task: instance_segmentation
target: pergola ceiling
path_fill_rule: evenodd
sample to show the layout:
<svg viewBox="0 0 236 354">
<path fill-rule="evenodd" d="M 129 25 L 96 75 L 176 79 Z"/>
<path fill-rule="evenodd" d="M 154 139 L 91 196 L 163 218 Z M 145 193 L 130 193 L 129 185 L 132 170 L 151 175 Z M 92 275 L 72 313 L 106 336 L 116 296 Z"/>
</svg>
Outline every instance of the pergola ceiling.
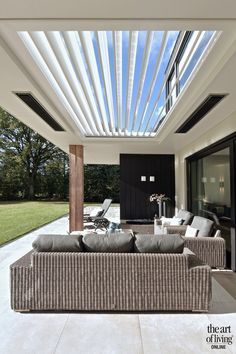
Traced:
<svg viewBox="0 0 236 354">
<path fill-rule="evenodd" d="M 177 87 L 182 90 L 194 71 L 199 67 L 204 58 L 209 52 L 209 48 L 218 32 L 202 31 L 192 31 L 191 38 L 183 48 L 186 31 L 116 31 L 20 31 L 18 34 L 38 67 L 41 71 L 70 117 L 78 128 L 82 136 L 87 137 L 155 137 L 162 121 L 169 118 L 171 112 L 170 108 L 177 102 L 178 98 L 175 94 Z M 174 66 L 176 59 L 180 54 L 182 48 L 182 59 L 177 72 L 166 94 L 166 85 Z M 184 85 L 180 84 L 184 78 Z"/>
<path fill-rule="evenodd" d="M 14 0 L 10 0 L 1 4 L 0 25 L 0 106 L 63 150 L 68 151 L 70 145 L 84 144 L 85 163 L 119 163 L 119 153 L 161 154 L 177 153 L 190 146 L 194 153 L 194 142 L 200 143 L 202 137 L 214 131 L 214 141 L 221 138 L 225 133 L 218 128 L 225 122 L 228 134 L 235 129 L 235 124 L 230 125 L 228 117 L 235 117 L 236 111 L 235 71 L 236 49 L 236 4 L 234 0 L 229 0 L 226 6 L 222 6 L 222 1 L 216 0 L 207 2 L 202 0 L 197 2 L 186 0 L 181 0 L 176 4 L 159 0 L 149 0 L 138 3 L 134 0 L 125 1 L 102 0 L 98 2 L 91 0 L 69 0 L 65 2 L 59 2 L 55 0 L 43 0 L 33 5 L 31 0 L 19 0 L 16 7 Z M 220 31 L 220 36 L 216 35 L 217 40 L 211 43 L 206 53 L 182 91 L 179 95 L 175 105 L 168 111 L 167 118 L 156 131 L 147 130 L 148 134 L 135 136 L 135 131 L 129 136 L 123 125 L 121 132 L 117 131 L 112 135 L 88 135 L 85 131 L 82 135 L 77 118 L 73 119 L 38 65 L 18 35 L 19 31 L 30 34 L 39 31 L 47 34 L 53 31 L 63 32 L 74 31 L 80 33 L 84 31 L 130 31 L 171 31 L 175 32 L 190 31 Z M 200 104 L 211 94 L 224 94 L 229 93 L 226 98 L 186 134 L 175 134 L 177 130 Z M 62 129 L 56 130 L 49 125 L 34 111 L 17 97 L 16 93 L 30 93 Z M 115 120 L 117 114 L 116 89 L 115 74 L 112 95 Z M 107 101 L 103 74 L 101 70 L 102 94 Z M 108 102 L 106 104 L 106 114 L 109 114 Z M 126 104 L 122 109 L 122 115 L 126 110 Z M 137 87 L 133 83 L 133 93 Z M 121 81 L 124 85 L 124 76 Z M 212 142 L 211 138 L 207 142 Z"/>
</svg>

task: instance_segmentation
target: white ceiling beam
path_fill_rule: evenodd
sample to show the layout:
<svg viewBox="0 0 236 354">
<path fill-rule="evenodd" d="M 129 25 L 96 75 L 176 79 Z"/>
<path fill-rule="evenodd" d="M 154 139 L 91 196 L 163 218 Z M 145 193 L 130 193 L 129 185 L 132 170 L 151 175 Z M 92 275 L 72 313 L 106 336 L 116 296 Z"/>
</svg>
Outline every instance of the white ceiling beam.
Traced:
<svg viewBox="0 0 236 354">
<path fill-rule="evenodd" d="M 130 115 L 131 105 L 133 94 L 133 88 L 134 78 L 136 59 L 138 40 L 138 31 L 131 31 L 129 39 L 129 66 L 128 70 L 127 87 L 127 92 L 126 109 L 125 128 L 125 132 L 127 132 L 129 123 L 129 119 Z"/>
<path fill-rule="evenodd" d="M 91 109 L 95 118 L 95 122 L 97 129 L 101 135 L 105 135 L 104 129 L 103 129 L 100 116 L 97 105 L 88 76 L 88 74 L 84 62 L 81 52 L 80 41 L 79 37 L 78 32 L 72 31 L 63 32 L 63 36 L 67 49 L 69 53 L 74 67 L 80 79 L 80 82 L 83 88 L 85 94 L 89 103 Z"/>
<path fill-rule="evenodd" d="M 56 31 L 50 31 L 46 32 L 46 36 L 59 62 L 64 74 L 65 75 L 72 90 L 81 108 L 94 135 L 98 135 L 98 131 L 94 122 L 94 118 L 91 113 L 89 104 L 79 81 L 78 82 L 78 77 L 71 62 L 69 54 L 66 48 L 60 32 Z"/>
<path fill-rule="evenodd" d="M 139 133 L 141 127 L 143 123 L 144 119 L 149 103 L 151 96 L 152 96 L 156 81 L 157 77 L 159 73 L 160 67 L 162 62 L 162 58 L 164 54 L 167 43 L 168 33 L 166 30 L 163 34 L 161 43 L 158 55 L 154 72 L 149 90 L 144 106 L 141 117 L 139 125 L 137 132 Z"/>
<path fill-rule="evenodd" d="M 146 74 L 150 56 L 153 38 L 154 36 L 154 31 L 148 31 L 146 41 L 143 58 L 142 62 L 142 66 L 140 78 L 138 87 L 138 91 L 135 106 L 134 111 L 134 115 L 132 123 L 132 127 L 131 130 L 133 131 L 135 127 L 137 119 L 137 116 L 141 99 L 142 94 L 143 92 L 143 88 L 145 80 Z"/>
<path fill-rule="evenodd" d="M 84 135 L 86 134 L 86 131 L 83 125 L 71 106 L 66 97 L 63 91 L 46 63 L 37 47 L 28 32 L 19 32 L 18 34 L 21 39 L 31 55 L 35 62 L 38 66 L 44 76 L 51 86 L 53 90 L 75 123 L 78 127 L 80 132 Z"/>
<path fill-rule="evenodd" d="M 122 32 L 120 31 L 114 31 L 113 34 L 114 57 L 115 59 L 115 67 L 116 87 L 116 96 L 117 106 L 118 126 L 118 132 L 120 135 L 122 128 Z"/>
<path fill-rule="evenodd" d="M 113 133 L 115 132 L 115 128 L 114 107 L 114 102 L 112 92 L 111 74 L 110 71 L 111 67 L 110 63 L 108 46 L 107 33 L 104 31 L 98 31 L 97 34 L 98 41 L 99 47 L 99 51 L 101 60 L 103 75 L 105 85 L 106 97 L 107 99 L 110 118 L 110 126 Z"/>
<path fill-rule="evenodd" d="M 89 69 L 93 84 L 94 89 L 96 93 L 98 103 L 101 114 L 103 126 L 107 135 L 111 135 L 111 133 L 108 124 L 108 119 L 105 106 L 103 95 L 103 91 L 102 86 L 100 80 L 97 64 L 96 58 L 94 50 L 92 36 L 91 32 L 87 31 L 83 31 L 79 33 L 83 49 L 87 64 Z"/>
</svg>

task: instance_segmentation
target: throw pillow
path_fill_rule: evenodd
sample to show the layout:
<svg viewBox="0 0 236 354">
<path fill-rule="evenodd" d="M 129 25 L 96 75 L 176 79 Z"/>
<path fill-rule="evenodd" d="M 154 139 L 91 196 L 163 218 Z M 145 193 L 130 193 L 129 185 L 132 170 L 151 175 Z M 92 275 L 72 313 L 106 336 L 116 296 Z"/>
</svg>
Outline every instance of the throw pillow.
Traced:
<svg viewBox="0 0 236 354">
<path fill-rule="evenodd" d="M 42 235 L 38 235 L 38 236 L 32 244 L 33 249 L 38 252 L 83 252 L 82 235 L 66 235 L 40 234 Z"/>
<path fill-rule="evenodd" d="M 178 234 L 170 234 L 156 235 L 148 234 L 144 235 L 142 234 L 138 234 L 136 235 L 135 236 L 135 241 L 134 248 L 135 252 L 144 253 L 182 253 L 184 248 L 184 239 Z"/>
<path fill-rule="evenodd" d="M 171 221 L 170 224 L 172 226 L 177 226 L 182 225 L 183 221 L 183 220 L 184 219 L 180 218 L 174 216 Z"/>
<path fill-rule="evenodd" d="M 190 237 L 196 237 L 199 230 L 196 230 L 198 229 L 192 227 L 188 225 L 186 229 L 185 236 Z"/>
<path fill-rule="evenodd" d="M 134 242 L 132 234 L 128 233 L 111 233 L 107 234 L 102 234 L 98 235 L 90 234 L 84 235 L 82 240 L 86 251 L 91 252 L 98 252 L 121 253 L 126 253 L 133 252 L 133 244 Z"/>
</svg>

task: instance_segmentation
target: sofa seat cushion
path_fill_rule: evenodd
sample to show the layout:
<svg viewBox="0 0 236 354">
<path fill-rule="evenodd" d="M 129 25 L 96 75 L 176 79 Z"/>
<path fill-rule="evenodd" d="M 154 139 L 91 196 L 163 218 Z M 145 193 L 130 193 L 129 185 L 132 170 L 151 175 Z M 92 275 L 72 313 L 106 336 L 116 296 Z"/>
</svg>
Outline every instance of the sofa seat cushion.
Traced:
<svg viewBox="0 0 236 354">
<path fill-rule="evenodd" d="M 38 252 L 82 252 L 83 250 L 82 235 L 60 235 L 54 234 L 40 234 L 35 240 L 32 244 L 33 249 Z"/>
<path fill-rule="evenodd" d="M 83 242 L 84 247 L 87 252 L 97 252 L 120 253 L 126 253 L 133 252 L 134 244 L 134 242 L 133 235 L 129 233 L 109 233 L 107 234 L 97 234 L 99 235 L 90 234 L 84 235 L 82 240 Z"/>
<path fill-rule="evenodd" d="M 147 235 L 141 234 L 137 234 L 135 237 L 135 241 L 134 248 L 135 252 L 144 253 L 183 253 L 184 245 L 184 239 L 178 234 L 174 234 L 168 235 L 170 234 L 157 235 L 145 234 Z"/>
</svg>

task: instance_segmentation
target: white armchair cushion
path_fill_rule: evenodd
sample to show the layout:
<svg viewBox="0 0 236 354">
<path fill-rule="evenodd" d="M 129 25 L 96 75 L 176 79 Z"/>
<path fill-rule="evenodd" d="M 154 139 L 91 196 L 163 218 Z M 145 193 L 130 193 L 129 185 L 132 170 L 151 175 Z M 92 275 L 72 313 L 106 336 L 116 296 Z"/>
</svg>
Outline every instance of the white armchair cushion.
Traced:
<svg viewBox="0 0 236 354">
<path fill-rule="evenodd" d="M 183 220 L 184 219 L 180 218 L 174 216 L 171 221 L 170 224 L 170 225 L 175 226 L 183 225 L 182 224 Z"/>
</svg>

